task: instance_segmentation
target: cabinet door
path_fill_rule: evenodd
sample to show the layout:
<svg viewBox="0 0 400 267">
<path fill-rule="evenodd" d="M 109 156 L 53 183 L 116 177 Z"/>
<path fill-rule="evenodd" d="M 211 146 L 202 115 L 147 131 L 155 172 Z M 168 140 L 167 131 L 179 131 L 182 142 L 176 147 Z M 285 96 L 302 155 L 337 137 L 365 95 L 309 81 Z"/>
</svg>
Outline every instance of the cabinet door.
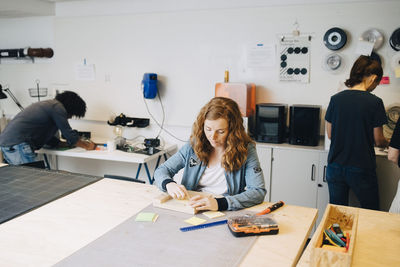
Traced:
<svg viewBox="0 0 400 267">
<path fill-rule="evenodd" d="M 319 151 L 309 151 L 289 149 L 284 149 L 274 148 L 272 155 L 271 184 L 271 201 L 274 202 L 282 200 L 287 204 L 316 208 L 316 203 L 317 191 L 316 180 L 318 175 Z"/>
<path fill-rule="evenodd" d="M 325 211 L 326 207 L 329 202 L 329 192 L 328 185 L 326 179 L 326 171 L 327 165 L 328 151 L 324 151 L 319 153 L 319 168 L 317 182 L 318 190 L 317 195 L 317 199 L 318 217 L 316 223 L 317 227 Z"/>
<path fill-rule="evenodd" d="M 272 152 L 272 148 L 264 147 L 257 144 L 256 148 L 261 167 L 263 172 L 265 184 L 265 189 L 266 187 L 267 193 L 265 199 L 265 201 L 270 202 L 271 190 L 270 192 L 271 185 L 271 181 L 270 177 L 271 173 L 271 166 Z"/>
</svg>

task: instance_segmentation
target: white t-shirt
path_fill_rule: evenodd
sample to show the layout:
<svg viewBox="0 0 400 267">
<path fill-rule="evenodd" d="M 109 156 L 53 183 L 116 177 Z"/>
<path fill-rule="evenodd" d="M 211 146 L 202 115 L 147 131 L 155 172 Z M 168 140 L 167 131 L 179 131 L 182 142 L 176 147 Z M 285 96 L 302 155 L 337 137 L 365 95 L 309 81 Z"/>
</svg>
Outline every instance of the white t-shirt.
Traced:
<svg viewBox="0 0 400 267">
<path fill-rule="evenodd" d="M 227 184 L 225 174 L 225 169 L 219 164 L 214 165 L 216 166 L 208 167 L 206 168 L 202 176 L 199 181 L 199 190 L 203 192 L 206 192 L 211 193 L 215 195 L 221 195 L 227 192 Z"/>
</svg>

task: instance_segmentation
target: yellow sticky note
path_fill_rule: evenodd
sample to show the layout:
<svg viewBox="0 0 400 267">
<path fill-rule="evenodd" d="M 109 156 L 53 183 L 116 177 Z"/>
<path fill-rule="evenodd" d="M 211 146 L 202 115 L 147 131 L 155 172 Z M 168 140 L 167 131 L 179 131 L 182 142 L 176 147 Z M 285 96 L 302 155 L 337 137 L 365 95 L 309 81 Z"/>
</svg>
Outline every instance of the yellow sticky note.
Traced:
<svg viewBox="0 0 400 267">
<path fill-rule="evenodd" d="M 148 222 L 154 222 L 157 218 L 158 216 L 154 213 L 142 212 L 140 213 L 136 216 L 135 221 Z"/>
<path fill-rule="evenodd" d="M 189 219 L 185 220 L 185 222 L 193 225 L 198 225 L 203 223 L 207 221 L 206 220 L 199 218 L 195 216 Z"/>
<path fill-rule="evenodd" d="M 213 219 L 214 218 L 225 216 L 225 214 L 221 212 L 217 211 L 209 211 L 201 213 L 209 218 Z"/>
<path fill-rule="evenodd" d="M 395 76 L 396 78 L 400 78 L 400 67 L 396 67 L 398 68 L 395 68 Z"/>
</svg>

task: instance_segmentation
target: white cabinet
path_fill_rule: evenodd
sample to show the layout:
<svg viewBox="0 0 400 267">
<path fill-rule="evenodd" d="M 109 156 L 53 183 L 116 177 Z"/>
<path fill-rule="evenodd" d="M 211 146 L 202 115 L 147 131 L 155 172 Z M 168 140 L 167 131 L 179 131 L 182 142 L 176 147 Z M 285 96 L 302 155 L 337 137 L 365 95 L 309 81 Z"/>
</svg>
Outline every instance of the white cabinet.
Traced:
<svg viewBox="0 0 400 267">
<path fill-rule="evenodd" d="M 315 197 L 317 193 L 316 180 L 318 168 L 316 163 L 319 161 L 319 157 L 318 153 L 307 151 L 288 149 L 284 149 L 274 148 L 273 153 L 271 176 L 271 201 L 276 202 L 282 200 L 287 204 L 310 207 L 315 207 L 316 202 Z"/>
<path fill-rule="evenodd" d="M 263 146 L 257 144 L 256 148 L 260 164 L 261 167 L 263 172 L 265 184 L 265 189 L 266 187 L 267 193 L 265 199 L 265 201 L 270 202 L 271 190 L 270 192 L 271 186 L 271 181 L 270 177 L 271 173 L 271 166 L 272 152 L 272 148 Z"/>
<path fill-rule="evenodd" d="M 327 205 L 329 202 L 329 193 L 328 184 L 326 180 L 326 171 L 327 165 L 328 151 L 322 151 L 320 152 L 319 153 L 319 168 L 317 180 L 317 201 L 318 217 L 316 223 L 317 227 L 319 224 L 320 220 L 321 220 Z"/>
<path fill-rule="evenodd" d="M 272 154 L 271 175 L 271 202 L 283 201 L 287 204 L 310 207 L 319 209 L 319 216 L 323 215 L 325 209 L 329 199 L 328 189 L 325 177 L 326 170 L 327 152 L 319 150 L 294 149 L 282 148 L 273 148 Z"/>
</svg>

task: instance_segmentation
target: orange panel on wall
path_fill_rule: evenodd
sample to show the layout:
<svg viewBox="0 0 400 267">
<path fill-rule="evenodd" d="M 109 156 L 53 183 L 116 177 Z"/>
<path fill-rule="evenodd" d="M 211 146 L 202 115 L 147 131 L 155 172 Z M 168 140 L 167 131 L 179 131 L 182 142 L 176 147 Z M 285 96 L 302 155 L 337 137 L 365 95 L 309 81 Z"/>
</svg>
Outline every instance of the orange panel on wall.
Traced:
<svg viewBox="0 0 400 267">
<path fill-rule="evenodd" d="M 255 113 L 255 84 L 251 83 L 250 84 L 240 83 L 217 83 L 215 87 L 215 96 L 222 97 L 226 97 L 234 100 L 239 106 L 242 116 L 247 117 L 253 116 Z"/>
</svg>

